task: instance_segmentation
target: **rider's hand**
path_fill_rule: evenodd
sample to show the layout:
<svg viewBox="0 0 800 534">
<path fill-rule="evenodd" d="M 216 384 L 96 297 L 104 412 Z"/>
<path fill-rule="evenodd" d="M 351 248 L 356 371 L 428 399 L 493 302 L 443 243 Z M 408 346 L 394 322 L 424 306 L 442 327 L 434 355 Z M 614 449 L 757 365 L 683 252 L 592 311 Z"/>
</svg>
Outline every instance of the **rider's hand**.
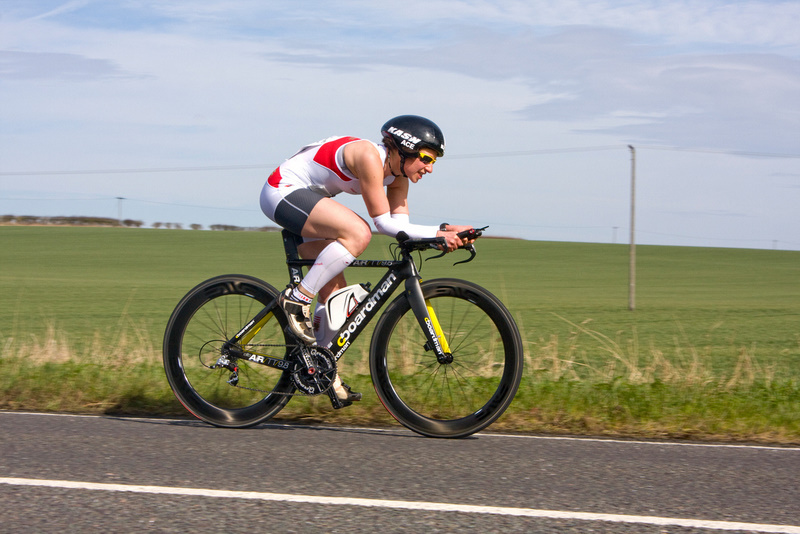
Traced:
<svg viewBox="0 0 800 534">
<path fill-rule="evenodd" d="M 451 252 L 457 249 L 457 248 L 465 246 L 474 242 L 475 239 L 459 238 L 457 233 L 473 229 L 473 226 L 455 225 L 450 225 L 448 224 L 445 231 L 437 231 L 437 237 L 444 237 L 447 245 L 447 251 Z"/>
</svg>

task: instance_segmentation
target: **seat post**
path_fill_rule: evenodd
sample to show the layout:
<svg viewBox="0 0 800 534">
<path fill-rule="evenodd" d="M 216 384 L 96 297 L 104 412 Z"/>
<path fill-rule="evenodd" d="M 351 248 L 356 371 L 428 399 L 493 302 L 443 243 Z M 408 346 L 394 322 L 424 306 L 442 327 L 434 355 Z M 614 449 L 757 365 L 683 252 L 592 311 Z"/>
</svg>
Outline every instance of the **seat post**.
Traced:
<svg viewBox="0 0 800 534">
<path fill-rule="evenodd" d="M 289 231 L 290 230 L 283 229 L 281 233 L 282 235 L 287 261 L 294 261 L 299 259 L 298 247 L 302 242 L 302 237 Z"/>
<path fill-rule="evenodd" d="M 295 285 L 299 284 L 303 277 L 301 265 L 301 261 L 299 256 L 298 247 L 302 242 L 302 237 L 283 228 L 282 235 L 286 256 L 286 259 L 291 283 Z"/>
</svg>

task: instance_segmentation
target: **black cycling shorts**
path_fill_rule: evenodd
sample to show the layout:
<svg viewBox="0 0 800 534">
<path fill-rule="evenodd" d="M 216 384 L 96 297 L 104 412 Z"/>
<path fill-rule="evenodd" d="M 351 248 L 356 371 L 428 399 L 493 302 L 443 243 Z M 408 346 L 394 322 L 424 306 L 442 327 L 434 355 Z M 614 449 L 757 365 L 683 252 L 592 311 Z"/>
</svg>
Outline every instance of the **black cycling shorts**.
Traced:
<svg viewBox="0 0 800 534">
<path fill-rule="evenodd" d="M 321 199 L 328 198 L 317 192 L 307 189 L 298 189 L 285 196 L 278 204 L 275 209 L 274 216 L 275 222 L 284 228 L 300 236 L 304 226 L 312 210 Z"/>
</svg>

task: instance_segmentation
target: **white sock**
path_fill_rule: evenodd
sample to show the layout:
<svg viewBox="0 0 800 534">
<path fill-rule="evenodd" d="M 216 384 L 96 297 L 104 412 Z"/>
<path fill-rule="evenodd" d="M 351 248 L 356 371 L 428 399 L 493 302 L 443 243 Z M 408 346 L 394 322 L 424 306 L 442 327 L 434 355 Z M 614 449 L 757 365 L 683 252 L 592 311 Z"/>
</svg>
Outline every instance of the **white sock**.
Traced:
<svg viewBox="0 0 800 534">
<path fill-rule="evenodd" d="M 302 302 L 308 304 L 312 302 L 313 298 L 308 297 L 300 291 L 298 287 L 294 287 L 291 294 L 293 299 L 299 302 Z"/>
<path fill-rule="evenodd" d="M 317 257 L 315 262 L 301 282 L 301 285 L 311 294 L 316 295 L 322 287 L 339 274 L 356 259 L 339 241 L 334 241 L 323 249 Z"/>
</svg>

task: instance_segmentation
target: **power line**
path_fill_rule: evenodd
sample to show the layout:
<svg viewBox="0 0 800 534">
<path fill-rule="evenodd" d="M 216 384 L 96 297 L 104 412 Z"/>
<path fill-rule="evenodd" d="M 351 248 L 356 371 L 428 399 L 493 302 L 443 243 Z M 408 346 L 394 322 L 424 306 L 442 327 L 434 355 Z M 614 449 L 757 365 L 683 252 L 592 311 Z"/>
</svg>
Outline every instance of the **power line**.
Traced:
<svg viewBox="0 0 800 534">
<path fill-rule="evenodd" d="M 254 209 L 238 208 L 227 208 L 215 206 L 209 206 L 186 204 L 154 201 L 135 199 L 128 198 L 128 200 L 149 204 L 183 207 L 193 208 L 222 210 L 242 212 L 242 211 L 251 212 L 261 212 L 261 210 Z"/>
<path fill-rule="evenodd" d="M 242 165 L 167 167 L 116 169 L 57 170 L 46 171 L 42 170 L 30 171 L 6 171 L 0 172 L 0 176 L 47 176 L 70 175 L 121 174 L 226 171 L 253 170 L 271 170 L 278 166 L 277 164 L 248 164 Z M 577 147 L 531 150 L 448 155 L 448 160 L 512 157 L 530 156 L 626 149 L 628 145 L 620 144 L 616 145 L 608 145 Z M 800 154 L 729 150 L 680 147 L 636 145 L 639 149 L 716 154 L 750 157 L 791 159 L 800 159 Z"/>
<path fill-rule="evenodd" d="M 674 151 L 700 153 L 714 154 L 731 155 L 749 157 L 771 158 L 784 159 L 800 159 L 800 154 L 782 153 L 773 153 L 750 151 L 695 148 L 681 147 L 651 146 L 643 145 L 637 145 L 637 149 L 642 148 L 652 150 Z"/>
<path fill-rule="evenodd" d="M 454 159 L 466 159 L 522 156 L 543 155 L 564 153 L 587 152 L 620 149 L 628 145 L 604 145 L 602 146 L 576 147 L 571 148 L 531 150 L 487 153 L 457 155 L 451 155 L 447 156 L 447 160 Z"/>
<path fill-rule="evenodd" d="M 174 167 L 152 168 L 110 169 L 68 170 L 46 171 L 18 171 L 0 172 L 0 176 L 39 176 L 62 175 L 112 174 L 149 173 L 190 172 L 216 171 L 223 170 L 239 170 L 272 169 L 278 165 L 271 166 L 266 164 L 256 164 L 254 165 L 201 166 L 195 167 Z"/>
<path fill-rule="evenodd" d="M 0 176 L 45 176 L 68 175 L 116 174 L 147 173 L 192 172 L 217 171 L 254 170 L 259 169 L 270 170 L 276 168 L 278 164 L 250 164 L 243 165 L 203 166 L 181 167 L 132 168 L 124 169 L 101 169 L 34 171 L 10 171 L 0 172 Z M 468 159 L 525 156 L 595 151 L 604 150 L 619 149 L 625 145 L 608 145 L 604 146 L 581 147 L 502 152 L 459 155 L 449 155 L 447 159 Z"/>
<path fill-rule="evenodd" d="M 217 210 L 243 212 L 261 212 L 257 209 L 239 208 L 234 207 L 230 208 L 215 206 L 186 204 L 180 203 L 157 201 L 147 200 L 128 197 L 124 197 L 125 202 L 159 205 L 177 207 L 194 208 L 208 210 Z M 75 198 L 47 197 L 0 197 L 0 200 L 18 201 L 22 200 L 31 201 L 88 201 L 95 202 L 100 201 L 119 200 L 121 197 L 97 197 Z"/>
</svg>

